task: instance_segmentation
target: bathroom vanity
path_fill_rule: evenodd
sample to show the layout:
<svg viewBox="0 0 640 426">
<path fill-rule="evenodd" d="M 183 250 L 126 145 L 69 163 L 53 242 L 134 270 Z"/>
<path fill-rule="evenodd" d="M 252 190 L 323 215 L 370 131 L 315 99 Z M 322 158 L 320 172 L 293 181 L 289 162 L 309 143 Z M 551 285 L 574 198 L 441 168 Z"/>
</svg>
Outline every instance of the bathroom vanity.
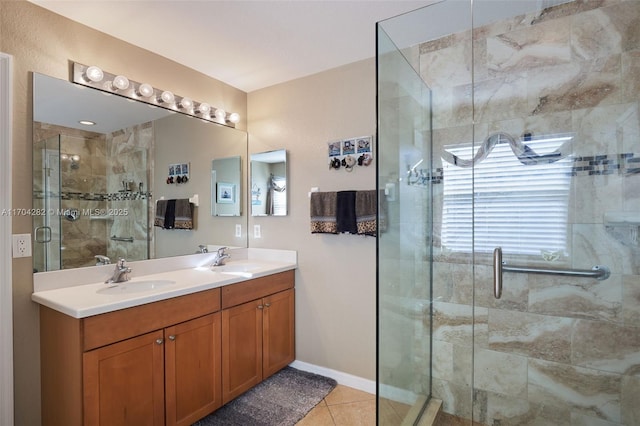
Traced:
<svg viewBox="0 0 640 426">
<path fill-rule="evenodd" d="M 117 287 L 98 283 L 33 293 L 33 299 L 40 304 L 42 395 L 42 424 L 79 425 L 190 425 L 246 391 L 295 360 L 294 321 L 294 262 L 231 262 L 214 273 L 208 268 L 190 268 L 151 275 L 124 283 L 120 295 Z M 96 293 L 109 301 L 86 308 Z M 167 284 L 149 290 L 149 283 Z M 135 284 L 141 284 L 143 289 L 137 290 Z M 84 291 L 86 297 L 75 297 Z M 66 296 L 68 303 L 62 308 Z"/>
</svg>

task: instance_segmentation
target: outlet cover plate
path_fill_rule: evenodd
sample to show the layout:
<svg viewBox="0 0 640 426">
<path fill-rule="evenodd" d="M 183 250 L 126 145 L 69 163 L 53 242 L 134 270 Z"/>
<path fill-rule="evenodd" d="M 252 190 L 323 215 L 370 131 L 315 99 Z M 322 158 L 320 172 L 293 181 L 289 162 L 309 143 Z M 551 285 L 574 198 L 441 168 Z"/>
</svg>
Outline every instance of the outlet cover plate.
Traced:
<svg viewBox="0 0 640 426">
<path fill-rule="evenodd" d="M 28 257 L 32 257 L 31 240 L 31 234 L 12 234 L 12 248 L 13 258 Z"/>
</svg>

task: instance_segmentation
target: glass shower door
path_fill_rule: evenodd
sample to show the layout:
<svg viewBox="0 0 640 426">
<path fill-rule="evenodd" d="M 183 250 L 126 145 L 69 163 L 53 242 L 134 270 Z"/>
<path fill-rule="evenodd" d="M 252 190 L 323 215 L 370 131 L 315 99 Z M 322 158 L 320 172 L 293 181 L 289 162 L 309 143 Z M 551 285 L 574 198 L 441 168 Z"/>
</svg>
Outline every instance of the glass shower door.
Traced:
<svg viewBox="0 0 640 426">
<path fill-rule="evenodd" d="M 640 361 L 640 273 L 638 233 L 640 226 L 640 86 L 638 80 L 640 40 L 636 35 L 640 6 L 639 1 L 577 2 L 555 5 L 508 20 L 480 24 L 480 17 L 490 15 L 494 2 L 472 2 L 475 26 L 473 102 L 475 154 L 483 144 L 490 153 L 473 164 L 474 344 L 473 381 L 473 421 L 483 425 L 591 425 L 628 426 L 640 424 L 638 401 Z"/>
<path fill-rule="evenodd" d="M 412 424 L 421 414 L 431 394 L 431 254 L 430 250 L 431 222 L 431 200 L 430 92 L 415 70 L 391 40 L 380 24 L 377 29 L 378 53 L 377 71 L 378 83 L 378 150 L 376 155 L 378 168 L 377 186 L 381 192 L 378 241 L 378 417 L 380 425 Z"/>
<path fill-rule="evenodd" d="M 33 173 L 34 177 L 33 200 L 33 221 L 34 233 L 33 256 L 34 272 L 41 272 L 61 269 L 61 185 L 60 150 L 60 134 L 34 143 L 33 156 Z"/>
</svg>

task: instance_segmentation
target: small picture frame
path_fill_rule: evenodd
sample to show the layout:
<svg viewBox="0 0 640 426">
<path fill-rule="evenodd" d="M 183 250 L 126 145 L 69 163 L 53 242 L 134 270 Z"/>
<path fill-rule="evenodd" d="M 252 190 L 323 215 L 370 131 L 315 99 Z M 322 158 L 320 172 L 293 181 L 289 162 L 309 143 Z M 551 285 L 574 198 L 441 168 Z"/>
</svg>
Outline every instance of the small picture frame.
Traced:
<svg viewBox="0 0 640 426">
<path fill-rule="evenodd" d="M 230 183 L 218 182 L 217 185 L 217 203 L 222 204 L 231 204 L 235 203 L 235 184 Z"/>
</svg>

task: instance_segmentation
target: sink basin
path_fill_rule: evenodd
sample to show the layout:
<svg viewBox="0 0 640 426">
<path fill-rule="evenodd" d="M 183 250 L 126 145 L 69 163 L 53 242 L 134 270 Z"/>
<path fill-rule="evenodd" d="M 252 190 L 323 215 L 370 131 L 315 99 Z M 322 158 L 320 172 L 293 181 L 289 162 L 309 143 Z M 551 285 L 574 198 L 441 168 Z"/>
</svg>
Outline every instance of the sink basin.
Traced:
<svg viewBox="0 0 640 426">
<path fill-rule="evenodd" d="M 129 294 L 149 291 L 156 290 L 171 286 L 176 284 L 176 281 L 168 280 L 142 280 L 138 281 L 129 281 L 121 283 L 106 285 L 97 291 L 97 293 L 102 294 L 114 295 L 123 294 Z"/>
<path fill-rule="evenodd" d="M 259 264 L 247 263 L 231 263 L 226 265 L 218 266 L 212 266 L 212 271 L 226 274 L 247 277 L 252 277 L 253 273 L 263 266 Z"/>
</svg>

